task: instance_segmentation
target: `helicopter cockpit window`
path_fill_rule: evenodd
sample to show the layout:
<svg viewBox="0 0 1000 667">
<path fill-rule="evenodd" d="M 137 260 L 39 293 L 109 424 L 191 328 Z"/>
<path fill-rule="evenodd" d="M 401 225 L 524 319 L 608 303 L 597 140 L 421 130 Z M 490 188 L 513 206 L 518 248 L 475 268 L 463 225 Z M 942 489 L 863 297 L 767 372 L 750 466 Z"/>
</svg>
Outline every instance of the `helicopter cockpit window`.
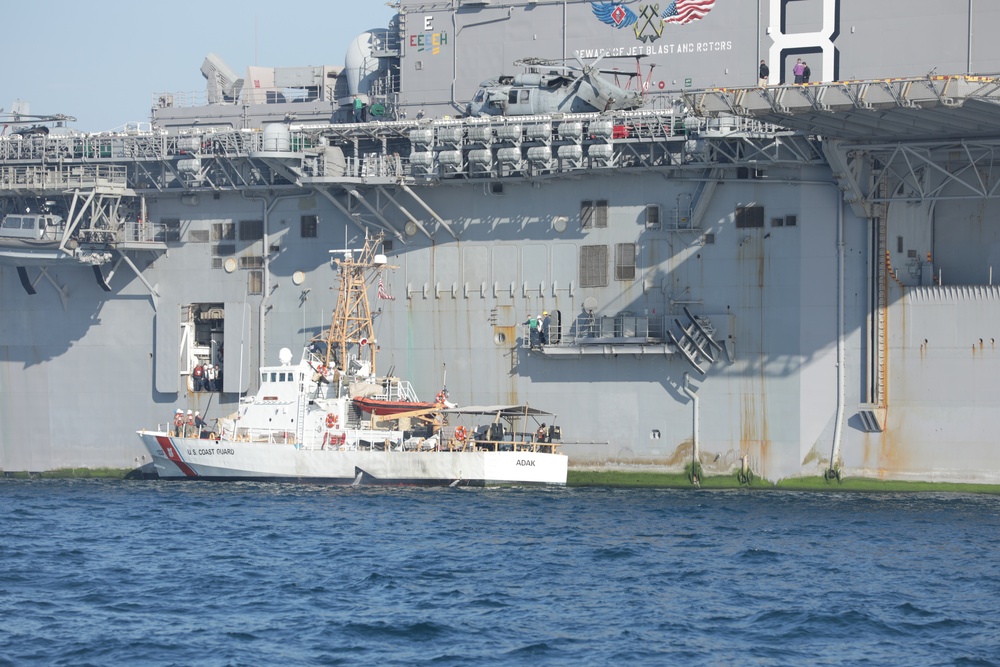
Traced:
<svg viewBox="0 0 1000 667">
<path fill-rule="evenodd" d="M 527 90 L 521 90 L 520 93 L 520 103 L 524 103 L 528 102 L 529 96 L 529 91 Z"/>
<path fill-rule="evenodd" d="M 481 88 L 477 93 L 474 99 L 474 102 L 477 103 L 481 104 L 483 101 L 485 97 L 485 91 Z"/>
<path fill-rule="evenodd" d="M 508 94 L 508 103 L 513 104 L 517 103 L 517 95 L 518 91 L 516 90 L 511 90 Z"/>
</svg>

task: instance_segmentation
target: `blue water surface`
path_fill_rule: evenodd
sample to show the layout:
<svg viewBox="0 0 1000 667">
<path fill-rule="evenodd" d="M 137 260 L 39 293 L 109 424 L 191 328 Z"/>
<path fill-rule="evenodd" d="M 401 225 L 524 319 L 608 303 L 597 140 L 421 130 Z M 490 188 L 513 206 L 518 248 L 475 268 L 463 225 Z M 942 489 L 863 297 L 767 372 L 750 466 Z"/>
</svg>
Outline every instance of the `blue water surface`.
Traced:
<svg viewBox="0 0 1000 667">
<path fill-rule="evenodd" d="M 1000 499 L 994 496 L 589 489 L 369 489 L 245 483 L 0 480 L 0 665 L 36 665 L 1000 665 Z"/>
</svg>

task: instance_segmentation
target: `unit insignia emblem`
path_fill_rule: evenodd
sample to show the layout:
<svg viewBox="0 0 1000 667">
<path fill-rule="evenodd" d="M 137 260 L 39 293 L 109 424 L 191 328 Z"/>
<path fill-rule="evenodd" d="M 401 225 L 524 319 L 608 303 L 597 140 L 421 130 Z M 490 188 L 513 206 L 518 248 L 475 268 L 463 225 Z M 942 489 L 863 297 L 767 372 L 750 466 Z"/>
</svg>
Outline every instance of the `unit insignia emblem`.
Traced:
<svg viewBox="0 0 1000 667">
<path fill-rule="evenodd" d="M 673 0 L 661 13 L 659 4 L 639 5 L 637 13 L 623 4 L 611 2 L 592 2 L 592 11 L 601 22 L 619 29 L 631 26 L 638 41 L 653 42 L 662 36 L 664 23 L 683 25 L 704 18 L 714 6 L 716 0 Z"/>
</svg>

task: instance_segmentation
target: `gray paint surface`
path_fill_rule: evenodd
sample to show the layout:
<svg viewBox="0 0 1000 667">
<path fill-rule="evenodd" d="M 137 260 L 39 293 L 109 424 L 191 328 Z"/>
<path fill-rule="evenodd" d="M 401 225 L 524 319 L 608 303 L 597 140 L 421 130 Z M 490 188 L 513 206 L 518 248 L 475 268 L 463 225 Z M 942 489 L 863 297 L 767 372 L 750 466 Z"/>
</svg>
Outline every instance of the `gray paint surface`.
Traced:
<svg viewBox="0 0 1000 667">
<path fill-rule="evenodd" d="M 699 398 L 701 459 L 707 470 L 726 472 L 747 454 L 755 471 L 772 479 L 821 471 L 830 464 L 838 416 L 838 327 L 844 328 L 844 411 L 839 462 L 848 473 L 908 479 L 1000 480 L 996 339 L 1000 337 L 999 292 L 987 283 L 997 255 L 996 198 L 965 196 L 957 185 L 943 185 L 938 201 L 908 202 L 904 187 L 883 208 L 891 273 L 887 289 L 885 430 L 866 433 L 859 414 L 871 400 L 876 282 L 883 259 L 873 251 L 873 225 L 835 184 L 835 170 L 822 160 L 774 162 L 751 151 L 755 137 L 745 136 L 743 153 L 713 174 L 685 163 L 663 168 L 582 169 L 574 173 L 418 179 L 409 186 L 459 237 L 458 241 L 398 187 L 385 184 L 430 233 L 394 238 L 386 286 L 395 301 L 374 301 L 381 368 L 410 379 L 421 398 L 435 395 L 445 378 L 453 399 L 464 404 L 528 403 L 558 413 L 572 465 L 682 468 L 691 456 L 692 406 L 682 387 L 687 373 Z M 294 188 L 200 188 L 197 204 L 183 203 L 181 189 L 148 194 L 149 219 L 181 219 L 181 240 L 164 253 L 133 254 L 157 297 L 123 267 L 111 279 L 112 293 L 101 292 L 87 267 L 61 263 L 47 272 L 68 293 L 66 304 L 44 276 L 27 296 L 11 263 L 0 264 L 0 468 L 7 471 L 82 466 L 134 466 L 146 462 L 134 430 L 167 422 L 175 408 L 198 409 L 213 419 L 233 412 L 240 382 L 253 390 L 257 365 L 274 362 L 282 346 L 294 351 L 329 322 L 336 281 L 328 250 L 354 246 L 381 221 L 334 186 L 334 198 L 357 214 L 354 221 L 307 183 Z M 402 2 L 401 103 L 408 117 L 455 115 L 484 79 L 512 71 L 516 57 L 569 57 L 575 49 L 667 49 L 642 60 L 657 92 L 699 87 L 753 85 L 761 53 L 780 79 L 797 57 L 815 58 L 814 79 L 887 77 L 1000 70 L 995 53 L 973 39 L 971 69 L 958 45 L 968 45 L 970 16 L 927 2 L 760 2 L 748 3 L 718 3 L 702 21 L 664 28 L 663 36 L 648 41 L 596 21 L 589 2 L 495 3 L 450 13 L 419 2 Z M 543 309 L 558 313 L 565 327 L 585 322 L 592 306 L 596 317 L 683 318 L 683 306 L 709 319 L 728 348 L 702 377 L 680 355 L 611 348 L 600 354 L 538 354 L 522 345 L 520 323 Z M 192 303 L 225 304 L 226 394 L 188 393 L 177 368 L 180 307 Z M 267 199 L 268 243 L 235 241 L 236 258 L 266 256 L 268 277 L 262 294 L 248 294 L 249 270 L 213 268 L 212 225 L 262 218 L 262 202 L 246 199 L 251 194 Z M 840 7 L 831 58 L 839 70 L 826 71 L 821 45 L 783 48 L 776 38 L 783 6 L 785 32 L 823 32 L 823 11 Z M 607 285 L 581 287 L 580 248 L 596 244 L 609 248 Z M 646 205 L 659 205 L 665 223 L 695 202 L 703 207 L 699 231 L 645 228 Z M 396 230 L 408 219 L 361 178 L 353 183 Z M 581 229 L 581 203 L 596 200 L 609 202 L 607 228 Z M 614 261 L 618 244 L 636 244 L 636 278 L 616 281 Z M 736 228 L 737 206 L 763 205 L 764 228 Z M 448 33 L 435 54 L 411 41 L 428 15 L 433 34 Z M 843 323 L 838 325 L 838 216 L 843 207 Z M 1000 11 L 974 4 L 976 36 L 1000 22 Z M 303 215 L 319 216 L 317 238 L 301 237 Z M 724 49 L 675 51 L 686 44 L 732 44 Z M 772 226 L 772 218 L 796 216 L 796 226 Z M 746 178 L 737 168 L 761 169 L 760 178 Z M 645 3 L 625 3 L 638 13 Z"/>
</svg>

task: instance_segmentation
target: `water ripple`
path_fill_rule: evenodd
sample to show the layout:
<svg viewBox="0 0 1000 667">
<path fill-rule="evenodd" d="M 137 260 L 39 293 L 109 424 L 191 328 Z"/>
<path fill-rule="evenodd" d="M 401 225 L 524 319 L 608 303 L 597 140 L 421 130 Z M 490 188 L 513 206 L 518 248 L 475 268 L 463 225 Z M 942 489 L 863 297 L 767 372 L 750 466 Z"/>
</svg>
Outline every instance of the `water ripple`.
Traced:
<svg viewBox="0 0 1000 667">
<path fill-rule="evenodd" d="M 263 664 L 496 665 L 684 664 L 819 665 L 1000 665 L 1000 498 L 957 495 L 768 493 L 613 489 L 373 489 L 239 483 L 233 484 L 23 480 L 0 480 L 0 665 L 259 665 Z"/>
</svg>

